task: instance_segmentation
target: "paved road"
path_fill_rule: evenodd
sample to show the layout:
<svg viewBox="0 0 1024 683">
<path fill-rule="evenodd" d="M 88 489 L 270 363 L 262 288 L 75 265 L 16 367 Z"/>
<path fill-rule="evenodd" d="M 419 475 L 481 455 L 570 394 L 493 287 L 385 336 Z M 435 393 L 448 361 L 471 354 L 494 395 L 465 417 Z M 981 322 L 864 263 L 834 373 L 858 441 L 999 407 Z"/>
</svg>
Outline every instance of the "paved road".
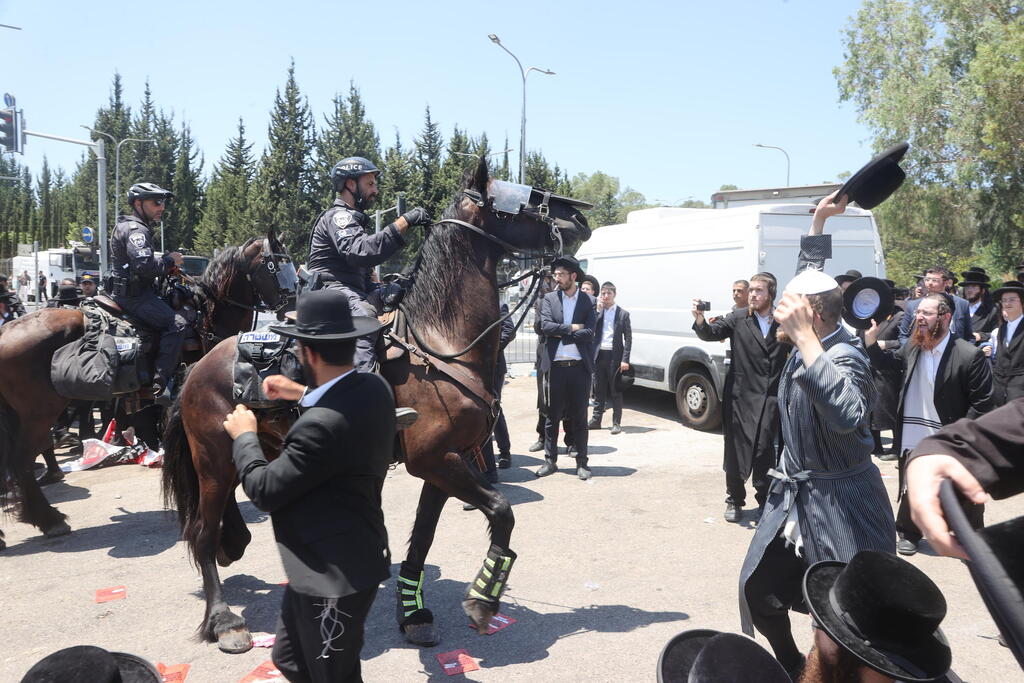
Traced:
<svg viewBox="0 0 1024 683">
<path fill-rule="evenodd" d="M 675 633 L 696 627 L 738 631 L 736 588 L 739 567 L 753 531 L 751 523 L 727 524 L 722 519 L 721 435 L 689 431 L 675 420 L 672 395 L 637 388 L 627 395 L 623 435 L 591 432 L 593 479 L 585 484 L 576 479 L 564 458 L 565 471 L 539 481 L 531 474 L 541 460 L 525 450 L 534 439 L 534 382 L 525 366 L 515 366 L 517 377 L 504 388 L 513 439 L 513 469 L 502 472 L 502 489 L 513 503 L 517 522 L 512 547 L 519 555 L 502 612 L 518 621 L 493 636 L 479 636 L 469 628 L 458 604 L 466 583 L 475 575 L 489 545 L 484 517 L 450 500 L 442 518 L 428 565 L 427 600 L 443 629 L 442 643 L 422 650 L 405 644 L 394 623 L 393 579 L 383 584 L 368 623 L 363 672 L 367 681 L 445 680 L 435 655 L 464 647 L 481 665 L 464 679 L 480 681 L 601 681 L 652 680 L 660 648 Z M 266 648 L 231 657 L 191 637 L 203 614 L 199 575 L 189 563 L 173 517 L 160 506 L 158 472 L 133 465 L 71 474 L 64 482 L 45 489 L 76 529 L 70 537 L 48 540 L 8 515 L 1 519 L 10 547 L 0 555 L 0 584 L 3 588 L 4 646 L 0 654 L 0 681 L 16 681 L 37 659 L 61 647 L 85 643 L 134 652 L 155 662 L 191 664 L 189 683 L 237 681 L 270 656 Z M 954 669 L 971 682 L 1023 680 L 1009 652 L 995 643 L 996 631 L 960 562 L 921 553 L 911 560 L 937 580 L 950 606 L 944 629 L 954 650 Z M 267 517 L 246 501 L 241 507 L 255 538 L 244 558 L 222 573 L 228 602 L 247 619 L 254 631 L 273 631 L 284 578 Z M 396 563 L 402 559 L 420 485 L 400 467 L 390 475 L 385 487 L 385 509 Z M 1024 500 L 990 505 L 990 521 L 1024 514 Z M 95 589 L 126 585 L 125 600 L 95 604 Z M 799 644 L 810 647 L 809 621 L 798 614 L 794 621 Z M 891 491 L 896 482 L 893 466 L 881 465 Z"/>
</svg>

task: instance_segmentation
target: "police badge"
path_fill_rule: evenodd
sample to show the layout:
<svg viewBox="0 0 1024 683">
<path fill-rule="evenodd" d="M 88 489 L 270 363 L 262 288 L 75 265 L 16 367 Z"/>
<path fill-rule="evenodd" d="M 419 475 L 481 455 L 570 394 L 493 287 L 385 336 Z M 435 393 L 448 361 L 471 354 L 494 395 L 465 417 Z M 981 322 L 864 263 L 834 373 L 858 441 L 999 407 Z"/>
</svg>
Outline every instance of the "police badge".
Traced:
<svg viewBox="0 0 1024 683">
<path fill-rule="evenodd" d="M 145 246 L 146 242 L 146 238 L 145 235 L 139 232 L 135 232 L 130 234 L 128 238 L 131 244 L 137 248 L 141 248 Z"/>
<path fill-rule="evenodd" d="M 333 217 L 333 221 L 336 226 L 340 228 L 345 227 L 346 223 L 345 217 L 341 211 L 335 213 Z"/>
</svg>

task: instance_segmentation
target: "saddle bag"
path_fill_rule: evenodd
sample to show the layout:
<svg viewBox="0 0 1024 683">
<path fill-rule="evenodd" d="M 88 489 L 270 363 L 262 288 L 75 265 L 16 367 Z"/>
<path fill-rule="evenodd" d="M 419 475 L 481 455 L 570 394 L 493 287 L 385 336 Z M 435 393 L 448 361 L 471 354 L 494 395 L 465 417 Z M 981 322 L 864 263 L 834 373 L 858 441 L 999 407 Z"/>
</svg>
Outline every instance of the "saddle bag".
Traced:
<svg viewBox="0 0 1024 683">
<path fill-rule="evenodd" d="M 112 394 L 134 393 L 140 389 L 141 342 L 130 324 L 111 315 L 97 305 L 87 303 L 82 306 L 84 329 L 82 337 L 58 349 L 53 356 L 50 375 L 54 388 L 60 395 L 68 398 L 86 400 L 108 400 Z"/>
<path fill-rule="evenodd" d="M 254 331 L 240 334 L 237 338 L 236 355 L 233 372 L 233 402 L 250 408 L 263 409 L 290 407 L 295 404 L 290 401 L 278 399 L 274 400 L 268 398 L 263 391 L 262 386 L 263 380 L 270 375 L 280 374 L 298 382 L 303 383 L 303 374 L 294 339 L 282 337 L 266 327 Z"/>
</svg>

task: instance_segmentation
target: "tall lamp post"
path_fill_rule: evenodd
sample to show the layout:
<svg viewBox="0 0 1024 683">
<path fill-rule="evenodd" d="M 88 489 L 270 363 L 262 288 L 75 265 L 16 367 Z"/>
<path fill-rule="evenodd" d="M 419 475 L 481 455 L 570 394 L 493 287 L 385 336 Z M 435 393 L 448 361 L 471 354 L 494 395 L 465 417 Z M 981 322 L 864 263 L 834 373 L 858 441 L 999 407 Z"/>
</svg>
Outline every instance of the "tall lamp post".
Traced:
<svg viewBox="0 0 1024 683">
<path fill-rule="evenodd" d="M 787 163 L 787 167 L 786 186 L 788 187 L 790 184 L 790 158 L 787 152 L 783 148 L 775 146 L 760 144 L 762 143 L 755 143 L 754 146 L 761 148 L 775 149 L 781 151 L 785 155 Z"/>
<path fill-rule="evenodd" d="M 96 134 L 103 135 L 111 139 L 115 144 L 115 185 L 114 189 L 115 201 L 118 201 L 119 195 L 119 180 L 120 176 L 119 169 L 119 158 L 121 146 L 126 142 L 131 142 L 154 143 L 158 141 L 154 139 L 124 138 L 118 142 L 111 134 L 96 130 L 83 124 L 81 127 Z"/>
<path fill-rule="evenodd" d="M 555 72 L 548 70 L 532 66 L 524 70 L 520 60 L 507 48 L 503 45 L 497 35 L 493 34 L 487 34 L 490 40 L 512 56 L 520 70 L 522 78 L 522 104 L 521 127 L 520 153 L 519 176 L 519 183 L 523 185 L 525 176 L 525 148 L 526 126 L 526 83 L 527 77 L 532 70 L 547 75 L 555 75 Z"/>
</svg>

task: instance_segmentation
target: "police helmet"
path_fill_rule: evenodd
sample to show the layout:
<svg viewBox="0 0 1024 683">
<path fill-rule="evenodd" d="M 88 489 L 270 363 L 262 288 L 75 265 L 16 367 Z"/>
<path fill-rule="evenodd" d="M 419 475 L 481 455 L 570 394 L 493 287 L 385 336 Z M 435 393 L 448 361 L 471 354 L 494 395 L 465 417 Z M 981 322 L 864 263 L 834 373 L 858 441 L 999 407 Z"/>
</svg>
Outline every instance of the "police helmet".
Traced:
<svg viewBox="0 0 1024 683">
<path fill-rule="evenodd" d="M 348 179 L 355 179 L 368 173 L 374 173 L 379 177 L 382 171 L 375 166 L 370 160 L 362 157 L 348 157 L 338 162 L 331 170 L 331 179 L 336 191 L 340 192 Z"/>
<path fill-rule="evenodd" d="M 136 183 L 130 187 L 127 193 L 127 198 L 130 206 L 135 200 L 154 199 L 169 199 L 174 197 L 173 193 L 160 187 L 154 183 Z"/>
</svg>

